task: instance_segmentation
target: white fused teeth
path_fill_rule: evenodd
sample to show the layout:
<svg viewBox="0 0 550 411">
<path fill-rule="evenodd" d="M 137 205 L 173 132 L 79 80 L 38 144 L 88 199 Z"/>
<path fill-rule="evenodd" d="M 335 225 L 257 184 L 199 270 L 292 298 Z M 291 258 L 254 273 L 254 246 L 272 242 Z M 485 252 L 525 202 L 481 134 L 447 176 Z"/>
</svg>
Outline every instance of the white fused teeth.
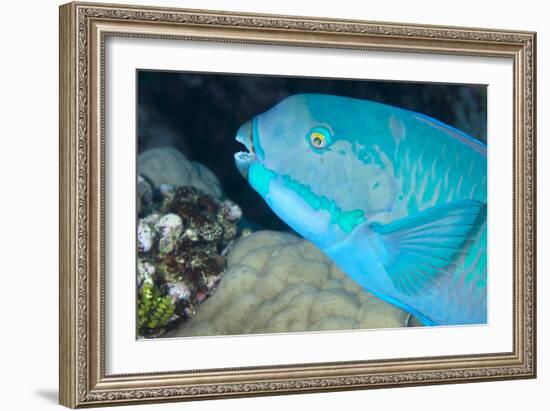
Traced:
<svg viewBox="0 0 550 411">
<path fill-rule="evenodd" d="M 240 151 L 242 152 L 237 152 L 235 155 L 241 160 L 243 161 L 250 160 L 254 158 L 254 156 L 252 153 L 248 152 L 244 152 Z"/>
</svg>

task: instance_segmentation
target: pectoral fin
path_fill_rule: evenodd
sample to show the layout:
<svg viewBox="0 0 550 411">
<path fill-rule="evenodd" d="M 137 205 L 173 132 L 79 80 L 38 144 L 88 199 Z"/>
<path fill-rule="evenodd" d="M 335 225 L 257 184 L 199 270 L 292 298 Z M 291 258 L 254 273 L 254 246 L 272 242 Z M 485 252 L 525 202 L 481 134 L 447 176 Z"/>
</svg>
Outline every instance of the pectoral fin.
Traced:
<svg viewBox="0 0 550 411">
<path fill-rule="evenodd" d="M 485 204 L 471 200 L 463 200 L 428 209 L 386 225 L 376 224 L 371 224 L 371 230 L 377 234 L 382 250 L 381 255 L 382 263 L 395 288 L 400 292 L 409 295 L 414 295 L 439 285 L 443 277 L 448 276 L 457 256 L 463 249 L 470 233 L 478 223 L 478 219 L 485 218 L 486 212 Z"/>
</svg>

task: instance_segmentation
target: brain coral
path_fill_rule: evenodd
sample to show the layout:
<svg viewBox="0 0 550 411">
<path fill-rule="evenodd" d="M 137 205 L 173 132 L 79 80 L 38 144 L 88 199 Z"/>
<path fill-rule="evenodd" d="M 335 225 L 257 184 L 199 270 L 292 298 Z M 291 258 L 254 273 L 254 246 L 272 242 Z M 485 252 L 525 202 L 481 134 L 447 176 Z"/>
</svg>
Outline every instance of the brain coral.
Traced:
<svg viewBox="0 0 550 411">
<path fill-rule="evenodd" d="M 168 184 L 176 187 L 183 186 L 192 186 L 201 190 L 206 193 L 216 197 L 220 197 L 222 193 L 218 179 L 211 171 L 202 164 L 188 160 L 181 152 L 169 147 L 160 147 L 147 150 L 140 154 L 138 158 L 138 169 L 140 174 L 144 176 L 157 187 L 163 184 Z"/>
<path fill-rule="evenodd" d="M 228 256 L 228 267 L 215 293 L 201 305 L 194 317 L 166 336 L 187 336 L 262 333 L 301 331 L 403 327 L 409 323 L 409 314 L 375 297 L 361 288 L 341 271 L 319 250 L 309 242 L 290 234 L 271 231 L 259 231 L 239 240 L 232 248 Z"/>
</svg>

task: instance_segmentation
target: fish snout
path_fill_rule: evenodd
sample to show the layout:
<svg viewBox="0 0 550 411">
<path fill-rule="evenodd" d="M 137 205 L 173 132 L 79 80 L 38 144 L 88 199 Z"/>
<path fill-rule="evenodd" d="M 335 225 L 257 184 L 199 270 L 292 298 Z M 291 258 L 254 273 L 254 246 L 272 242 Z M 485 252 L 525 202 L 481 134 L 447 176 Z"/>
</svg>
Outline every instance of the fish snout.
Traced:
<svg viewBox="0 0 550 411">
<path fill-rule="evenodd" d="M 236 140 L 247 148 L 248 151 L 241 151 L 234 154 L 235 162 L 238 169 L 241 174 L 247 179 L 249 169 L 252 164 L 256 159 L 253 142 L 253 130 L 251 121 L 248 121 L 239 128 L 236 135 Z"/>
</svg>

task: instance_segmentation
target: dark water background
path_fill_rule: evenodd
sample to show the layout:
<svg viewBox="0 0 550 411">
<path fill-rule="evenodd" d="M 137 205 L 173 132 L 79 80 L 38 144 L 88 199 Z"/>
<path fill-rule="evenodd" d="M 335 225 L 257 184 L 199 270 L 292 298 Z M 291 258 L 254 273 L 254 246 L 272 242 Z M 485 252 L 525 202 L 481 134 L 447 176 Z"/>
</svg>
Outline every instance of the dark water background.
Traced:
<svg viewBox="0 0 550 411">
<path fill-rule="evenodd" d="M 290 230 L 269 208 L 238 172 L 234 164 L 233 154 L 243 148 L 234 139 L 237 130 L 241 124 L 268 109 L 289 95 L 300 93 L 324 93 L 366 99 L 388 104 L 425 114 L 453 126 L 482 141 L 486 141 L 487 88 L 483 85 L 473 85 L 355 80 L 340 80 L 294 77 L 212 74 L 154 71 L 138 71 L 137 80 L 138 104 L 138 117 L 137 133 L 139 153 L 154 147 L 171 146 L 181 151 L 190 159 L 200 162 L 214 172 L 219 179 L 226 196 L 241 206 L 247 221 L 265 229 Z"/>
</svg>

